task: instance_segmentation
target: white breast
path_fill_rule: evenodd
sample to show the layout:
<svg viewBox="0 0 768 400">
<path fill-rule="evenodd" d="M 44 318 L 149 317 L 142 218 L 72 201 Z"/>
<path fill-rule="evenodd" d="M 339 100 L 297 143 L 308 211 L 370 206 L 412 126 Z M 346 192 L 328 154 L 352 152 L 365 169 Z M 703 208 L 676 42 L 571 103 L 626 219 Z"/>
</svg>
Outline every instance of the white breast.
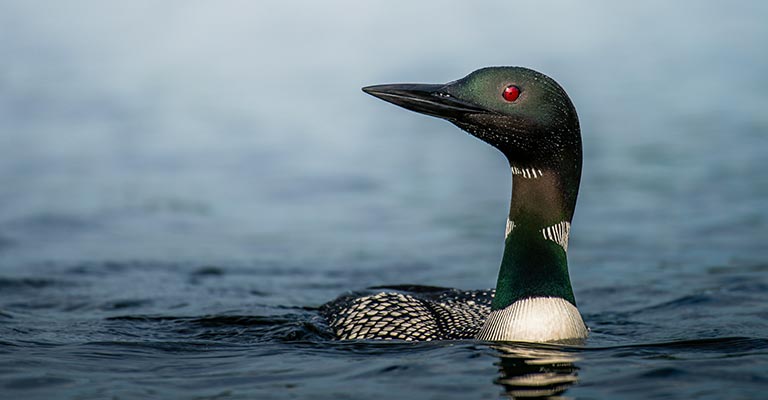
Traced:
<svg viewBox="0 0 768 400">
<path fill-rule="evenodd" d="M 588 331 L 577 308 L 565 299 L 557 297 L 534 297 L 520 300 L 503 309 L 491 312 L 476 338 L 480 340 L 538 342 L 564 341 L 587 338 Z"/>
</svg>

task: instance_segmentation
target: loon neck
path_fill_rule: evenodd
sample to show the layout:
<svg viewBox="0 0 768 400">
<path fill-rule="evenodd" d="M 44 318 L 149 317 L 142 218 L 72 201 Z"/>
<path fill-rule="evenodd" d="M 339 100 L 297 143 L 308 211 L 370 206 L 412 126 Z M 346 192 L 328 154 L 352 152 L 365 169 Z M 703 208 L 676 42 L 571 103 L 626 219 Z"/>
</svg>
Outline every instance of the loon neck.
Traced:
<svg viewBox="0 0 768 400">
<path fill-rule="evenodd" d="M 541 297 L 561 298 L 576 306 L 568 272 L 567 257 L 568 237 L 576 201 L 580 176 L 580 163 L 572 168 L 540 168 L 511 164 L 513 178 L 511 203 L 506 232 L 505 247 L 492 306 L 492 310 L 501 310 L 522 299 Z M 571 170 L 570 174 L 562 173 Z"/>
</svg>

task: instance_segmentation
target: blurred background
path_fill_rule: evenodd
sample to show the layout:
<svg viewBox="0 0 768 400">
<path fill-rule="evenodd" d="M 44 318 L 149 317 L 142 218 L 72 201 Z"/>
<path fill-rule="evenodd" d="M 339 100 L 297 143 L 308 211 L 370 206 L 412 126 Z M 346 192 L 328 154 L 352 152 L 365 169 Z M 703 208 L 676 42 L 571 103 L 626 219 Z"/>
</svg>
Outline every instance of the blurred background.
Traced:
<svg viewBox="0 0 768 400">
<path fill-rule="evenodd" d="M 570 267 L 575 293 L 600 344 L 764 333 L 765 305 L 768 226 L 768 53 L 768 3 L 759 0 L 721 1 L 568 2 L 312 1 L 135 1 L 122 3 L 74 0 L 65 2 L 1 1 L 0 15 L 0 289 L 5 291 L 0 309 L 26 341 L 73 344 L 125 339 L 126 331 L 104 328 L 103 318 L 129 314 L 219 315 L 223 314 L 276 315 L 294 307 L 317 306 L 343 292 L 372 285 L 408 283 L 468 288 L 493 287 L 498 270 L 510 190 L 510 172 L 501 154 L 445 122 L 404 111 L 362 94 L 362 85 L 399 82 L 448 82 L 486 65 L 516 65 L 534 68 L 556 79 L 568 91 L 580 114 L 585 154 L 582 188 L 570 241 Z M 643 326 L 608 323 L 620 312 L 646 310 Z M 19 377 L 38 376 L 35 368 L 15 370 Z"/>
<path fill-rule="evenodd" d="M 574 229 L 574 252 L 595 240 L 632 241 L 634 251 L 621 254 L 622 258 L 637 257 L 631 253 L 668 252 L 671 257 L 696 257 L 705 252 L 709 262 L 764 256 L 766 230 L 768 91 L 768 59 L 761 47 L 768 36 L 766 5 L 756 0 L 701 7 L 689 2 L 619 5 L 606 1 L 586 5 L 568 2 L 464 4 L 393 2 L 161 2 L 133 2 L 121 5 L 90 1 L 62 3 L 3 2 L 0 11 L 2 66 L 0 70 L 0 180 L 0 228 L 3 260 L 18 262 L 146 259 L 182 261 L 300 257 L 302 262 L 351 254 L 398 253 L 405 259 L 419 258 L 427 245 L 445 253 L 466 251 L 445 246 L 459 236 L 484 238 L 488 277 L 494 275 L 511 183 L 501 155 L 443 122 L 404 112 L 361 94 L 361 85 L 393 82 L 448 82 L 486 65 L 519 65 L 539 69 L 565 86 L 581 114 L 585 152 L 584 182 Z"/>
</svg>

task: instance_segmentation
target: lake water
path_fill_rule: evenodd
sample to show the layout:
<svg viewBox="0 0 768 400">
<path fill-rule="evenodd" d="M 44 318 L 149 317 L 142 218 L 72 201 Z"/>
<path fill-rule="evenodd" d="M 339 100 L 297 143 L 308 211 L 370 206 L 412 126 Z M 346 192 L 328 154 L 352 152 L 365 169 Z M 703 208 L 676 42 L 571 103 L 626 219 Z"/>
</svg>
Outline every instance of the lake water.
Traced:
<svg viewBox="0 0 768 400">
<path fill-rule="evenodd" d="M 201 399 L 342 398 L 453 399 L 559 395 L 578 398 L 760 398 L 768 388 L 768 58 L 768 3 L 763 1 L 597 2 L 464 3 L 387 1 L 266 2 L 136 1 L 123 4 L 79 0 L 64 2 L 0 2 L 0 397 L 12 399 L 192 398 Z M 443 121 L 410 113 L 362 94 L 360 86 L 394 82 L 447 82 L 487 65 L 523 65 L 551 75 L 566 88 L 580 113 L 585 153 L 583 180 L 569 247 L 571 279 L 581 311 L 592 332 L 585 346 L 503 345 L 472 341 L 415 343 L 333 341 L 316 311 L 317 306 L 345 292 L 370 286 L 405 283 L 475 289 L 495 286 L 510 191 L 510 173 L 501 154 Z"/>
</svg>

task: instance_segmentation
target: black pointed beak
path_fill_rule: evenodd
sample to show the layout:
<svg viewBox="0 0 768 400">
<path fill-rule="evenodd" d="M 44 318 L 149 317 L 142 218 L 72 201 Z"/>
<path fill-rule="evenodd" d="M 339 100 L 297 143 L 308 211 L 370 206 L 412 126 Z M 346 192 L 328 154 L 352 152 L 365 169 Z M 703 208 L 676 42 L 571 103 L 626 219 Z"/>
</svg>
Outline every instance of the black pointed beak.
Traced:
<svg viewBox="0 0 768 400">
<path fill-rule="evenodd" d="M 388 102 L 419 113 L 451 120 L 456 120 L 468 114 L 493 113 L 488 110 L 457 98 L 446 91 L 447 85 L 441 84 L 387 84 L 370 86 L 362 88 L 364 92 Z"/>
</svg>

